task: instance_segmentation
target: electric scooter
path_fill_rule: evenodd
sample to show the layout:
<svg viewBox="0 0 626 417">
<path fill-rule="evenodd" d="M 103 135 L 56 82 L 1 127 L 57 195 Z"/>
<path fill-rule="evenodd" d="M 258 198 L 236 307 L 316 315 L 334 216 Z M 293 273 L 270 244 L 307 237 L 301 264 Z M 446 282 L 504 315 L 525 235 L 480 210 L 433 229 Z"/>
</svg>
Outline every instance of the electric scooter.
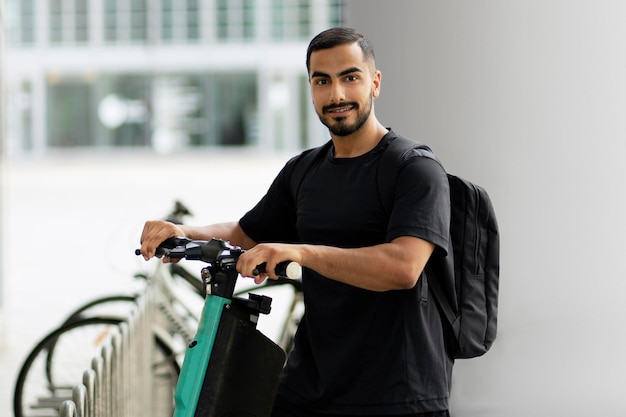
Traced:
<svg viewBox="0 0 626 417">
<path fill-rule="evenodd" d="M 199 260 L 209 264 L 200 270 L 204 288 L 205 301 L 195 338 L 187 347 L 175 394 L 175 406 L 174 417 L 215 417 L 219 416 L 238 417 L 265 417 L 270 415 L 278 383 L 278 379 L 286 358 L 285 351 L 255 328 L 260 314 L 270 314 L 272 298 L 262 295 L 249 294 L 247 299 L 233 296 L 238 275 L 236 268 L 237 260 L 244 250 L 223 240 L 196 241 L 183 238 L 171 238 L 162 243 L 157 254 L 175 259 Z M 279 276 L 296 279 L 301 275 L 301 266 L 293 262 L 283 262 L 277 266 L 276 271 Z M 264 272 L 265 264 L 257 266 L 257 273 Z"/>
</svg>

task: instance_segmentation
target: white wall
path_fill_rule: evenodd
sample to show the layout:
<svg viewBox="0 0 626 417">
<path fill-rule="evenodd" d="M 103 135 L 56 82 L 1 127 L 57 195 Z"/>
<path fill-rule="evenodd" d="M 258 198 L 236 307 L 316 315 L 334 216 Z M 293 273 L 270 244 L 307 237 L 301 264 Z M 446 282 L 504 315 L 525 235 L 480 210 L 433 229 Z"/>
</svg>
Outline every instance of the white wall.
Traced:
<svg viewBox="0 0 626 417">
<path fill-rule="evenodd" d="M 626 416 L 626 243 L 626 188 L 626 2 L 618 0 L 476 0 L 472 2 L 376 0 L 347 0 L 347 24 L 363 31 L 373 41 L 382 74 L 382 95 L 376 103 L 377 116 L 385 124 L 431 145 L 450 171 L 483 185 L 490 192 L 497 211 L 501 232 L 501 276 L 499 336 L 492 350 L 482 358 L 456 362 L 452 402 L 453 416 Z"/>
</svg>

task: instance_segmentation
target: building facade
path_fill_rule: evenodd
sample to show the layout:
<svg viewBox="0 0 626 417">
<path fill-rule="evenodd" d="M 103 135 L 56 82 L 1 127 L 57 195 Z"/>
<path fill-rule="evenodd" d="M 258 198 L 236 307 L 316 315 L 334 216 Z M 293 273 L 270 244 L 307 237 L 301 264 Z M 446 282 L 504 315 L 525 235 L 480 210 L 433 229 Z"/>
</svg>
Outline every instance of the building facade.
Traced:
<svg viewBox="0 0 626 417">
<path fill-rule="evenodd" d="M 5 0 L 8 32 L 6 57 L 8 98 L 7 148 L 9 153 L 45 153 L 54 149 L 104 147 L 150 147 L 162 152 L 198 146 L 247 145 L 272 150 L 299 149 L 323 142 L 327 134 L 317 121 L 309 96 L 305 65 L 305 51 L 309 39 L 321 30 L 342 24 L 342 2 L 338 0 Z"/>
</svg>

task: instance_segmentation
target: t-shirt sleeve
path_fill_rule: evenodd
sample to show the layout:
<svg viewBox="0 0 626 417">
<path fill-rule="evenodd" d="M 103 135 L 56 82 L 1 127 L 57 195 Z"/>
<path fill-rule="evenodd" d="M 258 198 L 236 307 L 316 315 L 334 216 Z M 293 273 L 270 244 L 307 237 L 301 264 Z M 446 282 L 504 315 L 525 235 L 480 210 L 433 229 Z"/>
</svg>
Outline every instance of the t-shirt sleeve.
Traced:
<svg viewBox="0 0 626 417">
<path fill-rule="evenodd" d="M 295 205 L 291 192 L 289 180 L 296 158 L 292 158 L 283 168 L 274 180 L 267 192 L 257 204 L 240 219 L 239 223 L 244 232 L 257 243 L 278 242 L 293 242 L 297 241 L 297 234 L 295 226 Z"/>
<path fill-rule="evenodd" d="M 403 236 L 412 236 L 426 240 L 436 245 L 442 252 L 444 256 L 448 253 L 449 228 L 450 220 L 450 207 L 449 186 L 446 173 L 441 165 L 435 160 L 427 157 L 421 156 L 414 152 L 409 154 L 399 168 L 393 204 L 387 234 L 387 241 Z"/>
</svg>

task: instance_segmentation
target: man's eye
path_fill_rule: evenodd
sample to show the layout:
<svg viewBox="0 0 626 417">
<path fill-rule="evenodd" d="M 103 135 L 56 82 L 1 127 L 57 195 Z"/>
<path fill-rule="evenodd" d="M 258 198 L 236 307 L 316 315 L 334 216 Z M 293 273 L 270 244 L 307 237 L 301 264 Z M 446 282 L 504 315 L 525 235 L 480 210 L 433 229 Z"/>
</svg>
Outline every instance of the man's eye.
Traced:
<svg viewBox="0 0 626 417">
<path fill-rule="evenodd" d="M 349 81 L 355 81 L 359 78 L 358 77 L 354 75 L 350 75 L 346 77 L 346 80 Z"/>
<path fill-rule="evenodd" d="M 329 82 L 325 79 L 320 79 L 315 83 L 318 85 L 325 85 Z"/>
</svg>

